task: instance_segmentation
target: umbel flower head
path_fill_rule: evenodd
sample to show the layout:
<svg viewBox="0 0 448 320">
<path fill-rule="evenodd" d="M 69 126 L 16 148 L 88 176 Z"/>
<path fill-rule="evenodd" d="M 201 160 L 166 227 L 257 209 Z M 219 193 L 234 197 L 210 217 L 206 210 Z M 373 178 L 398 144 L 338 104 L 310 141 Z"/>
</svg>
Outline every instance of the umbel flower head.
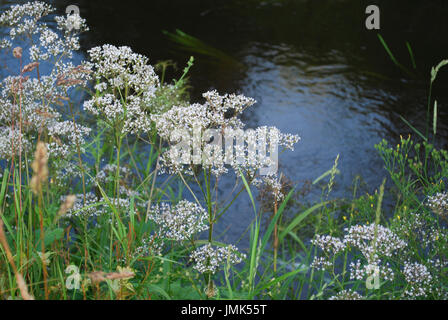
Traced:
<svg viewBox="0 0 448 320">
<path fill-rule="evenodd" d="M 148 58 L 142 55 L 133 52 L 131 48 L 125 46 L 117 47 L 110 45 L 105 45 L 89 50 L 90 58 L 94 72 L 94 77 L 97 82 L 95 88 L 99 94 L 84 103 L 84 108 L 88 111 L 95 115 L 101 115 L 106 122 L 112 125 L 122 121 L 122 133 L 128 133 L 149 132 L 151 129 L 151 122 L 148 115 L 156 90 L 159 85 L 159 80 L 152 66 L 148 64 Z"/>
<path fill-rule="evenodd" d="M 196 249 L 190 256 L 190 259 L 195 262 L 194 269 L 201 273 L 209 273 L 214 274 L 221 268 L 227 265 L 232 265 L 240 263 L 246 258 L 246 255 L 238 252 L 238 250 L 235 246 L 231 245 L 224 247 L 213 248 L 210 243 Z"/>
<path fill-rule="evenodd" d="M 438 193 L 433 196 L 428 197 L 427 205 L 433 212 L 445 218 L 448 214 L 448 193 L 444 192 L 442 193 Z"/>
<path fill-rule="evenodd" d="M 209 169 L 217 176 L 227 173 L 226 163 L 237 171 L 241 169 L 248 171 L 255 172 L 260 169 L 273 165 L 277 159 L 271 159 L 271 155 L 276 155 L 278 145 L 291 149 L 301 139 L 295 135 L 282 134 L 277 128 L 264 126 L 256 129 L 243 131 L 244 123 L 238 118 L 245 109 L 256 103 L 254 99 L 242 95 L 228 94 L 221 95 L 215 90 L 202 94 L 206 102 L 202 104 L 196 103 L 189 105 L 175 106 L 162 114 L 152 114 L 151 118 L 154 122 L 159 135 L 166 141 L 176 143 L 181 139 L 183 147 L 179 148 L 173 147 L 163 154 L 161 161 L 162 167 L 161 173 L 175 174 L 180 173 L 192 174 L 194 166 L 200 164 Z M 225 141 L 226 151 L 221 150 Z M 270 157 L 266 152 L 270 150 Z"/>
<path fill-rule="evenodd" d="M 346 290 L 343 290 L 341 291 L 337 294 L 329 298 L 329 300 L 362 300 L 363 298 L 359 293 L 350 289 Z"/>
<path fill-rule="evenodd" d="M 404 265 L 403 270 L 403 274 L 408 285 L 407 288 L 404 292 L 405 296 L 416 298 L 417 297 L 423 297 L 432 291 L 432 285 L 433 277 L 426 266 L 425 266 L 416 262 L 412 263 L 408 260 Z"/>
<path fill-rule="evenodd" d="M 4 78 L 0 83 L 0 157 L 7 159 L 22 153 L 31 153 L 34 142 L 39 137 L 48 137 L 46 144 L 48 155 L 58 160 L 51 164 L 57 171 L 55 176 L 60 180 L 65 176 L 78 174 L 64 169 L 71 167 L 72 156 L 78 148 L 83 153 L 82 145 L 91 129 L 65 120 L 61 111 L 70 102 L 73 89 L 85 86 L 90 78 L 89 66 L 85 63 L 74 65 L 72 61 L 74 52 L 80 49 L 79 34 L 88 29 L 83 18 L 78 18 L 79 29 L 72 31 L 67 30 L 66 23 L 67 17 L 63 16 L 55 17 L 56 24 L 52 26 L 44 20 L 46 16 L 56 11 L 53 7 L 43 2 L 36 1 L 14 6 L 0 14 L 0 24 L 5 27 L 6 38 L 0 41 L 0 47 L 12 51 L 10 54 L 19 60 L 23 68 L 13 75 Z"/>
<path fill-rule="evenodd" d="M 55 9 L 51 6 L 43 2 L 36 1 L 34 2 L 30 2 L 20 5 L 19 4 L 11 6 L 10 9 L 2 13 L 0 17 L 0 22 L 3 26 L 11 28 L 9 33 L 11 40 L 15 40 L 16 38 L 39 33 L 44 26 L 38 23 L 41 18 L 53 12 Z"/>
<path fill-rule="evenodd" d="M 369 276 L 376 275 L 387 280 L 393 280 L 394 274 L 388 263 L 384 263 L 381 259 L 391 258 L 393 254 L 407 246 L 407 243 L 401 239 L 393 232 L 389 229 L 380 225 L 372 224 L 370 225 L 357 225 L 345 229 L 346 233 L 343 239 L 330 236 L 323 236 L 317 235 L 312 242 L 322 250 L 323 256 L 315 257 L 312 266 L 318 269 L 327 269 L 333 267 L 333 262 L 338 254 L 349 249 L 355 249 L 362 253 L 362 258 L 350 263 L 350 279 L 362 280 Z"/>
<path fill-rule="evenodd" d="M 199 233 L 208 229 L 208 225 L 206 224 L 207 216 L 207 212 L 200 206 L 187 200 L 183 200 L 174 206 L 163 203 L 152 208 L 152 214 L 148 217 L 158 225 L 160 229 L 159 234 L 164 238 L 168 240 L 183 241 L 191 239 L 194 235 Z"/>
</svg>

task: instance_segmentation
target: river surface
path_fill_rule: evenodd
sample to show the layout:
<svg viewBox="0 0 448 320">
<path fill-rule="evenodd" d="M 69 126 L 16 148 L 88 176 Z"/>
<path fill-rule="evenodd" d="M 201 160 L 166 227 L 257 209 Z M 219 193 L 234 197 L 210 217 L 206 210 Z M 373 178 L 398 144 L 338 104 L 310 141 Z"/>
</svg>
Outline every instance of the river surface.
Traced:
<svg viewBox="0 0 448 320">
<path fill-rule="evenodd" d="M 77 4 L 92 30 L 83 37 L 83 50 L 106 43 L 131 46 L 135 51 L 149 56 L 152 63 L 168 59 L 176 61 L 181 71 L 192 54 L 196 62 L 189 75 L 193 100 L 201 102 L 201 93 L 214 88 L 221 92 L 238 92 L 254 98 L 259 102 L 245 113 L 244 119 L 249 127 L 272 124 L 284 132 L 299 134 L 302 138 L 295 151 L 283 153 L 280 160 L 280 171 L 295 183 L 300 184 L 308 180 L 313 180 L 332 167 L 336 156 L 340 155 L 338 175 L 333 193 L 333 197 L 349 197 L 354 178 L 359 174 L 365 183 L 365 191 L 372 192 L 377 189 L 386 175 L 374 145 L 386 137 L 394 146 L 401 135 L 406 136 L 413 132 L 400 119 L 400 114 L 419 129 L 424 131 L 430 68 L 448 55 L 448 1 L 398 0 L 391 1 L 335 0 L 258 1 L 252 0 L 207 0 L 93 1 L 89 0 L 69 1 L 51 1 L 62 14 L 68 4 Z M 222 241 L 234 241 L 244 232 L 253 215 L 248 197 L 244 196 L 232 208 L 217 232 L 225 232 Z M 434 89 L 434 95 L 439 103 L 438 135 L 435 143 L 446 148 L 448 133 L 448 71 L 441 72 Z M 166 36 L 163 31 L 174 33 L 178 29 L 199 39 L 208 46 L 220 50 L 226 58 L 205 56 L 181 47 Z M 370 4 L 378 4 L 381 10 L 381 31 L 368 31 L 365 27 L 365 8 Z M 397 59 L 415 75 L 409 76 L 394 65 L 376 36 L 378 32 L 383 36 Z M 315 186 L 304 200 L 312 202 L 319 198 L 320 188 Z M 417 66 L 414 70 L 406 45 L 407 40 L 413 49 Z M 13 2 L 0 0 L 2 8 Z M 168 76 L 179 76 L 179 71 Z"/>
</svg>

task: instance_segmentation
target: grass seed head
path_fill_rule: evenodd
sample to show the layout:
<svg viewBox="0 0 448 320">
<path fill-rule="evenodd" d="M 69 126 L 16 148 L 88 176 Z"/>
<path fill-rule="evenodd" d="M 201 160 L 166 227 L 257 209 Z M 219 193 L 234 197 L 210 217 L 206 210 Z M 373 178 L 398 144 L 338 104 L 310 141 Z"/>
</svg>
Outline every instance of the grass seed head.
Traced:
<svg viewBox="0 0 448 320">
<path fill-rule="evenodd" d="M 41 190 L 43 183 L 48 180 L 48 158 L 46 146 L 43 142 L 38 142 L 35 154 L 35 158 L 32 164 L 32 168 L 34 173 L 30 183 L 30 186 L 34 194 L 38 194 Z"/>
</svg>

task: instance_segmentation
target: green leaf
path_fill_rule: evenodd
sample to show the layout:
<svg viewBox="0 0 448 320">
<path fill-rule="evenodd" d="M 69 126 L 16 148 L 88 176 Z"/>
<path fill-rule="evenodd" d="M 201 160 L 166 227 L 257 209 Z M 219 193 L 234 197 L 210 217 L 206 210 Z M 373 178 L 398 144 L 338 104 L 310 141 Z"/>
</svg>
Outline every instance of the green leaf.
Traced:
<svg viewBox="0 0 448 320">
<path fill-rule="evenodd" d="M 410 124 L 405 118 L 400 115 L 399 114 L 400 119 L 406 124 L 418 135 L 425 141 L 427 142 L 428 141 L 426 137 L 417 129 Z"/>
<path fill-rule="evenodd" d="M 279 236 L 279 240 L 282 241 L 287 234 L 295 228 L 307 217 L 313 212 L 316 210 L 329 203 L 329 201 L 328 201 L 317 204 L 301 213 L 295 218 L 293 220 L 283 231 Z"/>
<path fill-rule="evenodd" d="M 314 180 L 312 184 L 315 185 L 323 179 L 329 175 L 331 175 L 334 170 L 332 169 L 334 168 L 330 169 L 326 172 L 320 176 L 315 180 Z M 340 174 L 340 170 L 336 169 L 336 174 Z"/>
<path fill-rule="evenodd" d="M 272 220 L 268 228 L 263 237 L 260 250 L 263 251 L 273 231 L 276 224 L 283 212 L 287 204 L 294 193 L 296 189 L 292 189 L 283 201 L 280 206 L 275 217 Z"/>
<path fill-rule="evenodd" d="M 413 52 L 413 51 L 409 42 L 406 42 L 406 47 L 407 45 L 408 50 L 411 60 L 412 64 L 414 69 L 418 68 L 417 67 L 415 59 Z"/>
<path fill-rule="evenodd" d="M 257 211 L 255 203 L 250 187 L 243 174 L 241 170 L 239 168 L 239 172 L 245 187 L 248 194 L 252 203 L 255 215 L 257 214 Z"/>
<path fill-rule="evenodd" d="M 9 170 L 6 168 L 3 173 L 3 177 L 2 182 L 0 194 L 0 207 L 2 207 L 5 194 L 7 186 L 7 179 L 9 175 Z"/>
<path fill-rule="evenodd" d="M 153 284 L 149 284 L 148 287 L 148 289 L 151 293 L 151 291 L 163 297 L 168 300 L 172 300 L 172 299 L 168 293 L 162 288 L 158 286 Z"/>
<path fill-rule="evenodd" d="M 46 230 L 45 233 L 44 242 L 46 248 L 56 241 L 60 240 L 63 238 L 64 234 L 64 229 L 60 228 L 57 228 L 53 230 Z M 39 244 L 40 246 L 40 241 Z"/>
<path fill-rule="evenodd" d="M 412 77 L 414 76 L 412 72 L 411 72 L 405 67 L 400 63 L 398 61 L 393 54 L 383 37 L 379 34 L 377 34 L 378 37 L 380 41 L 390 58 L 394 64 L 404 72 L 410 76 Z M 410 47 L 408 45 L 408 51 Z"/>
</svg>

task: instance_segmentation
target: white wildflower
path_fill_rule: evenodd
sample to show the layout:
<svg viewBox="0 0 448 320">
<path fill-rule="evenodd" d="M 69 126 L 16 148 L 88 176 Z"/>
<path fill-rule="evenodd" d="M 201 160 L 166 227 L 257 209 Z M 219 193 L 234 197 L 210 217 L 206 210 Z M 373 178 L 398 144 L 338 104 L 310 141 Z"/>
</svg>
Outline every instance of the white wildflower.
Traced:
<svg viewBox="0 0 448 320">
<path fill-rule="evenodd" d="M 428 197 L 427 205 L 433 212 L 445 218 L 448 214 L 448 193 L 444 192 L 442 193 L 438 193 L 433 196 Z"/>
<path fill-rule="evenodd" d="M 232 265 L 236 264 L 241 263 L 246 256 L 238 252 L 238 250 L 235 246 L 231 245 L 224 247 L 213 248 L 210 243 L 203 246 L 197 249 L 190 255 L 190 259 L 195 262 L 194 269 L 201 273 L 210 273 L 214 274 L 222 267 L 228 264 Z"/>
<path fill-rule="evenodd" d="M 128 133 L 149 132 L 151 129 L 151 121 L 149 117 L 149 113 L 155 92 L 159 85 L 159 80 L 152 66 L 148 64 L 148 59 L 142 55 L 135 53 L 128 47 L 117 47 L 110 45 L 105 45 L 89 50 L 90 58 L 93 64 L 94 76 L 98 83 L 95 88 L 103 94 L 94 97 L 84 103 L 84 108 L 93 114 L 103 116 L 106 122 L 113 124 L 119 121 L 123 122 L 122 133 Z"/>
<path fill-rule="evenodd" d="M 206 223 L 208 217 L 206 212 L 203 208 L 196 204 L 185 200 L 183 200 L 174 206 L 163 203 L 152 208 L 152 214 L 148 217 L 158 225 L 160 229 L 159 233 L 162 237 L 170 240 L 181 241 L 190 240 L 194 235 L 209 229 Z"/>
<path fill-rule="evenodd" d="M 412 298 L 423 297 L 427 296 L 431 292 L 432 286 L 431 286 L 433 278 L 427 267 L 421 264 L 417 263 L 413 263 L 409 262 L 405 262 L 403 270 L 403 274 L 408 285 L 404 293 L 406 297 L 407 296 Z"/>
<path fill-rule="evenodd" d="M 363 298 L 360 294 L 355 291 L 348 289 L 349 290 L 345 290 L 341 291 L 337 294 L 329 298 L 329 300 L 362 300 Z"/>
</svg>

